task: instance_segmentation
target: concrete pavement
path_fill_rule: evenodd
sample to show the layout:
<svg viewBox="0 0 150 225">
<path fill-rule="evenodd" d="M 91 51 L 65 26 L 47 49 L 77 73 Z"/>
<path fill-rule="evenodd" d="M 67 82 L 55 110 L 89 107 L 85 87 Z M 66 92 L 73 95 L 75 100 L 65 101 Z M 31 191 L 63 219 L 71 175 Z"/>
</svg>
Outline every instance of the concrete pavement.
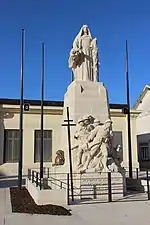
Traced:
<svg viewBox="0 0 150 225">
<path fill-rule="evenodd" d="M 34 224 L 39 225 L 45 224 L 60 225 L 58 224 L 65 225 L 71 225 L 69 224 L 78 225 L 92 225 L 90 224 L 97 225 L 101 224 L 104 225 L 114 224 L 117 225 L 127 225 L 125 224 L 132 225 L 134 224 L 139 225 L 150 225 L 150 201 L 136 201 L 133 199 L 129 202 L 102 203 L 101 203 L 74 205 L 67 207 L 72 210 L 72 216 L 62 216 L 40 215 L 33 215 L 13 213 L 11 212 L 10 197 L 9 188 L 0 188 L 0 225 L 27 225 L 25 224 L 32 225 Z M 143 196 L 140 198 L 143 199 Z"/>
<path fill-rule="evenodd" d="M 8 188 L 7 188 L 0 188 L 0 225 L 4 225 L 5 223 L 5 215 L 9 214 L 7 213 L 11 213 L 10 197 L 9 190 Z"/>
<path fill-rule="evenodd" d="M 68 208 L 72 209 L 72 216 L 62 216 L 40 215 L 36 215 L 14 214 L 8 214 L 5 219 L 5 225 L 27 225 L 25 224 L 32 225 L 34 224 L 39 225 L 46 224 L 59 225 L 81 225 L 79 224 L 86 225 L 92 225 L 90 224 L 97 225 L 101 224 L 104 225 L 109 225 L 113 224 L 118 225 L 134 225 L 132 224 L 141 225 L 149 225 L 150 223 L 149 208 L 150 210 L 150 200 L 149 202 L 143 201 L 145 202 L 140 201 L 142 202 L 124 202 L 96 204 L 82 205 L 77 205 L 71 206 Z"/>
</svg>

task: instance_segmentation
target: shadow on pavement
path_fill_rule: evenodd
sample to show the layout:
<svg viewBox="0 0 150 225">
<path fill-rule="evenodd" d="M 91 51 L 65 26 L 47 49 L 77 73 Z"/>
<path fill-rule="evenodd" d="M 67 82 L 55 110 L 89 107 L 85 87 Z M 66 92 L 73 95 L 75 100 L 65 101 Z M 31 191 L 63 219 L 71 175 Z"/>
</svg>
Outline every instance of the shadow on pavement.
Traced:
<svg viewBox="0 0 150 225">
<path fill-rule="evenodd" d="M 4 179 L 0 179 L 0 188 L 4 188 L 17 187 L 18 185 L 18 179 L 17 178 L 11 179 L 13 178 L 6 178 Z M 25 179 L 22 180 L 22 185 L 25 185 Z"/>
</svg>

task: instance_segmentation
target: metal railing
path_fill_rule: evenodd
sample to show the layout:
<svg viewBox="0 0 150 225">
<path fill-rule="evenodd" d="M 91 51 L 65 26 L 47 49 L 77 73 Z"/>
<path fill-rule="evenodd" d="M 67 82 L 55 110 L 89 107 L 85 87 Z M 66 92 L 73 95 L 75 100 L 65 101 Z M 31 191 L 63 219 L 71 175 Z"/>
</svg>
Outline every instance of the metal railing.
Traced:
<svg viewBox="0 0 150 225">
<path fill-rule="evenodd" d="M 117 181 L 112 183 L 112 179 L 111 174 L 110 172 L 106 173 L 102 173 L 94 177 L 95 173 L 86 173 L 86 177 L 85 178 L 83 173 L 83 175 L 79 174 L 73 174 L 77 176 L 73 180 L 75 184 L 75 180 L 76 181 L 76 185 L 74 185 L 74 197 L 76 198 L 85 200 L 86 199 L 99 199 L 104 197 L 108 202 L 112 202 L 112 198 L 113 194 L 117 195 L 118 194 L 123 194 L 123 190 L 122 185 L 123 184 L 122 180 L 118 182 Z M 77 185 L 77 182 L 78 184 L 80 180 L 80 185 Z M 69 200 L 71 196 L 71 194 L 70 193 L 69 196 Z M 118 179 L 118 177 L 115 178 Z M 102 179 L 101 177 L 102 175 Z"/>
<path fill-rule="evenodd" d="M 150 174 L 150 170 L 149 169 L 141 170 L 138 168 L 133 168 L 132 175 L 134 180 L 135 179 L 143 179 L 147 178 L 147 171 L 149 175 Z M 129 171 L 128 168 L 124 168 L 126 169 L 126 176 L 128 179 L 129 175 Z"/>
<path fill-rule="evenodd" d="M 116 195 L 123 194 L 123 180 L 120 180 L 115 182 L 113 176 L 113 180 L 111 175 L 115 173 L 108 172 L 103 176 L 101 176 L 106 178 L 101 178 L 100 176 L 93 177 L 95 173 L 86 173 L 86 177 L 85 178 L 83 173 L 83 175 L 78 173 L 73 173 L 73 195 L 75 199 L 79 199 L 90 198 L 96 199 L 100 197 L 101 196 L 107 196 L 107 200 L 108 202 L 112 202 L 113 200 L 113 196 Z M 70 174 L 68 173 L 52 173 L 50 168 L 44 168 L 44 176 L 41 180 L 40 178 L 40 174 L 38 170 L 34 169 L 28 169 L 28 179 L 38 187 L 41 189 L 63 189 L 67 191 L 67 200 L 69 205 L 70 203 L 71 193 L 71 189 Z M 141 171 L 137 168 L 133 171 L 133 180 L 138 180 L 142 179 L 146 180 L 146 191 L 143 192 L 147 193 L 147 199 L 150 200 L 150 180 L 149 171 L 144 171 L 141 176 Z M 126 188 L 130 191 L 136 191 L 136 186 L 134 183 L 130 183 Z M 102 180 L 103 179 L 103 182 L 101 182 Z M 116 177 L 117 179 L 117 174 Z"/>
<path fill-rule="evenodd" d="M 55 188 L 57 187 L 61 189 L 67 189 L 67 174 L 65 173 L 60 173 L 56 174 L 52 173 L 54 174 L 47 172 L 49 173 L 44 173 L 44 175 L 42 179 L 40 179 L 40 172 L 38 170 L 32 169 L 28 169 L 28 179 L 33 183 L 35 183 L 36 187 L 40 187 L 40 189 L 52 189 L 51 186 L 55 186 Z M 60 176 L 60 175 L 64 175 L 63 176 L 61 179 Z M 57 178 L 58 176 L 59 178 Z"/>
</svg>

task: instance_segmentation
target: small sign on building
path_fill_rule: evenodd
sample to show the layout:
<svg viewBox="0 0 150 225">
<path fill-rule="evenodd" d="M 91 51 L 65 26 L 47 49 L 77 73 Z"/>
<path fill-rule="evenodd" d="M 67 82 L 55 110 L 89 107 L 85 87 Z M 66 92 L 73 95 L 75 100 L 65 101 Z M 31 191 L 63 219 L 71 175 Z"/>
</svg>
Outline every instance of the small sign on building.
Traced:
<svg viewBox="0 0 150 225">
<path fill-rule="evenodd" d="M 24 106 L 24 111 L 29 111 L 30 107 L 29 103 L 25 103 Z"/>
</svg>

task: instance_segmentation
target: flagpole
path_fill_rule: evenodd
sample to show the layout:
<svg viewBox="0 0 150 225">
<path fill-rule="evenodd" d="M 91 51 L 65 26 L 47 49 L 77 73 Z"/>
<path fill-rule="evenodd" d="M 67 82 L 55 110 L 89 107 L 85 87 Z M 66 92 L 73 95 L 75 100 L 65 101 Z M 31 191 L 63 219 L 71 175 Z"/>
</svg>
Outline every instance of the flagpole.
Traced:
<svg viewBox="0 0 150 225">
<path fill-rule="evenodd" d="M 128 44 L 126 39 L 126 81 L 127 97 L 128 113 L 127 113 L 128 129 L 128 149 L 129 165 L 129 177 L 132 178 L 132 154 L 131 139 L 131 129 L 130 114 L 130 99 L 129 86 L 129 82 L 128 67 Z"/>
<path fill-rule="evenodd" d="M 44 94 L 44 43 L 42 43 L 42 67 L 41 82 L 41 144 L 40 159 L 40 189 L 42 189 L 42 185 L 41 181 L 43 177 L 43 110 Z"/>
<path fill-rule="evenodd" d="M 22 35 L 21 52 L 21 69 L 20 86 L 20 120 L 19 137 L 19 149 L 18 166 L 18 186 L 20 190 L 22 187 L 22 159 L 23 143 L 23 97 L 24 81 L 24 29 L 22 29 Z"/>
<path fill-rule="evenodd" d="M 74 74 L 72 70 L 71 71 L 71 75 L 72 83 L 74 80 Z"/>
</svg>

